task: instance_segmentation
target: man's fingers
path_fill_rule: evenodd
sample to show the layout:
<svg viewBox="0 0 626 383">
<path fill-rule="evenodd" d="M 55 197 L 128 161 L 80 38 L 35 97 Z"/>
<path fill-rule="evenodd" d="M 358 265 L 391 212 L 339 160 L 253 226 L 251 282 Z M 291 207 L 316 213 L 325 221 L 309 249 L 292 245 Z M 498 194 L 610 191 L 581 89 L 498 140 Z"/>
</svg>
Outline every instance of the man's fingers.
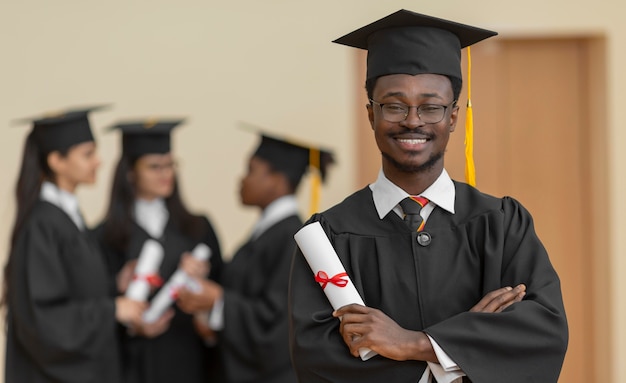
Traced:
<svg viewBox="0 0 626 383">
<path fill-rule="evenodd" d="M 514 288 L 498 295 L 493 298 L 491 302 L 485 307 L 484 312 L 499 312 L 517 301 L 521 300 L 520 294 L 523 294 L 525 291 L 525 285 L 519 285 Z"/>
<path fill-rule="evenodd" d="M 507 286 L 502 288 L 492 291 L 485 295 L 475 306 L 470 309 L 471 312 L 481 312 L 486 310 L 488 306 L 492 303 L 494 299 L 512 290 L 513 287 Z"/>
<path fill-rule="evenodd" d="M 498 289 L 488 293 L 482 298 L 480 302 L 470 309 L 471 312 L 500 312 L 512 304 L 521 300 L 525 294 L 526 286 L 521 284 L 513 288 L 509 286 Z"/>
<path fill-rule="evenodd" d="M 526 293 L 525 292 L 521 292 L 519 293 L 513 297 L 513 299 L 506 302 L 499 307 L 493 312 L 501 312 L 508 307 L 514 303 L 519 302 L 522 300 Z"/>
<path fill-rule="evenodd" d="M 502 304 L 499 308 L 497 308 L 495 312 L 501 312 L 508 307 L 514 303 L 519 302 L 522 300 L 526 293 L 524 291 L 517 293 L 512 299 L 508 300 Z"/>
<path fill-rule="evenodd" d="M 333 312 L 333 316 L 336 317 L 340 317 L 348 313 L 357 313 L 364 314 L 368 313 L 370 309 L 367 307 L 362 305 L 356 304 L 351 304 L 341 307 Z"/>
</svg>

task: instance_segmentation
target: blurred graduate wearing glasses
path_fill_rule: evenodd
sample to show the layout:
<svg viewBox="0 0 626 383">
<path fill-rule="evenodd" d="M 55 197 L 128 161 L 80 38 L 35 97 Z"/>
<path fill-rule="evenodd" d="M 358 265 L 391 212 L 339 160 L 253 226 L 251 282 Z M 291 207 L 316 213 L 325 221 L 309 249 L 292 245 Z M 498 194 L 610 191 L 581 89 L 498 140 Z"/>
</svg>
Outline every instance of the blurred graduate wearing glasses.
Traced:
<svg viewBox="0 0 626 383">
<path fill-rule="evenodd" d="M 237 251 L 231 261 L 225 265 L 221 284 L 205 281 L 202 292 L 197 294 L 184 290 L 179 297 L 179 306 L 189 312 L 210 310 L 204 329 L 208 336 L 213 333 L 219 349 L 226 380 L 230 383 L 292 383 L 296 381 L 289 355 L 287 311 L 287 297 L 289 268 L 295 247 L 293 236 L 302 225 L 295 193 L 303 176 L 307 171 L 312 170 L 312 186 L 318 185 L 316 181 L 325 179 L 327 168 L 334 161 L 331 153 L 305 143 L 300 143 L 259 131 L 261 142 L 248 160 L 248 171 L 241 182 L 240 196 L 242 205 L 257 207 L 262 212 L 248 240 Z"/>
<path fill-rule="evenodd" d="M 31 119 L 33 127 L 26 140 L 16 191 L 17 212 L 11 240 L 11 250 L 5 272 L 4 300 L 8 307 L 8 328 L 6 348 L 5 381 L 13 383 L 104 383 L 119 382 L 121 378 L 116 330 L 116 321 L 131 324 L 140 322 L 143 304 L 123 297 L 114 297 L 108 281 L 106 266 L 98 247 L 86 229 L 75 193 L 78 185 L 94 183 L 97 169 L 100 164 L 87 113 L 98 108 L 78 108 Z"/>
<path fill-rule="evenodd" d="M 122 155 L 115 170 L 109 206 L 105 219 L 96 231 L 96 235 L 105 253 L 111 277 L 116 283 L 119 291 L 124 292 L 133 276 L 133 271 L 145 240 L 154 239 L 163 246 L 164 254 L 158 275 L 166 282 L 178 268 L 182 257 L 200 243 L 208 245 L 211 250 L 210 265 L 201 265 L 199 273 L 214 279 L 219 278 L 222 262 L 219 242 L 212 225 L 206 217 L 193 214 L 187 209 L 181 197 L 176 173 L 175 160 L 171 145 L 171 132 L 183 123 L 182 119 L 147 119 L 120 122 L 109 128 L 121 132 L 122 144 Z M 209 349 L 194 328 L 193 317 L 174 307 L 153 324 L 145 323 L 130 333 L 121 327 L 123 367 L 124 381 L 130 383 L 148 383 L 171 382 L 204 383 L 217 380 L 218 370 L 212 366 L 216 361 L 215 350 Z"/>
</svg>

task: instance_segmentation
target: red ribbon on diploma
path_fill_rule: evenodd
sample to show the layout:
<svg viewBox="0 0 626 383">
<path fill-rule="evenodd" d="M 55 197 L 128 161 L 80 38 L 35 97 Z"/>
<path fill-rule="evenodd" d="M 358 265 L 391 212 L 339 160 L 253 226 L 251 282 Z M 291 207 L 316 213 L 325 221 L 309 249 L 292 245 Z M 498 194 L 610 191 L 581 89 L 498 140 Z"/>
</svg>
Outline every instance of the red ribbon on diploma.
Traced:
<svg viewBox="0 0 626 383">
<path fill-rule="evenodd" d="M 321 284 L 322 289 L 325 289 L 326 285 L 329 283 L 333 284 L 339 287 L 344 287 L 348 284 L 348 280 L 342 278 L 349 275 L 345 272 L 337 274 L 331 278 L 329 278 L 326 272 L 320 270 L 315 276 L 315 281 Z"/>
<path fill-rule="evenodd" d="M 144 275 L 136 275 L 132 278 L 135 280 L 145 280 L 151 286 L 155 287 L 159 287 L 163 285 L 163 280 L 159 275 L 155 274 L 148 274 Z"/>
</svg>

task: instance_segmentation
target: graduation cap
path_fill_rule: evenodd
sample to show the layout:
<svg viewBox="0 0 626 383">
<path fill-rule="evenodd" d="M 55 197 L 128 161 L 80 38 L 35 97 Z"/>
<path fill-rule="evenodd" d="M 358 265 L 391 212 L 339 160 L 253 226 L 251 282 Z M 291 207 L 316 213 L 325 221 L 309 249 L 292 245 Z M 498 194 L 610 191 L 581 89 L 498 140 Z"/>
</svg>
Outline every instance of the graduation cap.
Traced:
<svg viewBox="0 0 626 383">
<path fill-rule="evenodd" d="M 182 123 L 185 119 L 163 119 L 152 118 L 146 119 L 121 121 L 108 128 L 108 130 L 120 130 L 122 133 L 122 143 L 123 155 L 136 158 L 148 154 L 164 154 L 171 151 L 171 131 Z"/>
<path fill-rule="evenodd" d="M 273 169 L 286 175 L 292 185 L 297 186 L 303 176 L 307 171 L 311 171 L 312 176 L 311 189 L 311 213 L 316 212 L 318 209 L 321 184 L 326 178 L 328 166 L 334 163 L 334 158 L 333 153 L 329 150 L 300 140 L 274 135 L 266 132 L 257 127 L 243 123 L 239 123 L 243 129 L 257 133 L 260 137 L 260 142 L 253 155 L 269 162 Z"/>
<path fill-rule="evenodd" d="M 468 68 L 471 64 L 468 46 L 498 34 L 496 32 L 422 14 L 402 9 L 339 38 L 332 42 L 367 50 L 367 81 L 381 76 L 393 74 L 436 74 L 454 77 L 462 81 L 461 66 L 461 49 L 468 47 Z M 468 69 L 468 108 L 466 120 L 466 182 L 475 186 L 475 175 L 473 159 L 473 125 L 471 103 L 470 69 Z"/>
<path fill-rule="evenodd" d="M 403 9 L 356 30 L 333 41 L 335 43 L 367 50 L 367 80 L 381 76 L 392 74 L 438 74 L 462 78 L 460 66 L 461 56 L 461 49 L 497 34 L 496 32 L 417 13 Z"/>
<path fill-rule="evenodd" d="M 33 124 L 33 131 L 35 139 L 37 143 L 46 154 L 56 150 L 64 150 L 70 148 L 71 146 L 85 142 L 94 141 L 94 137 L 92 133 L 88 117 L 89 112 L 103 109 L 108 107 L 108 105 L 95 106 L 75 108 L 70 108 L 53 112 L 49 112 L 33 117 L 20 119 L 16 122 L 29 122 Z"/>
</svg>

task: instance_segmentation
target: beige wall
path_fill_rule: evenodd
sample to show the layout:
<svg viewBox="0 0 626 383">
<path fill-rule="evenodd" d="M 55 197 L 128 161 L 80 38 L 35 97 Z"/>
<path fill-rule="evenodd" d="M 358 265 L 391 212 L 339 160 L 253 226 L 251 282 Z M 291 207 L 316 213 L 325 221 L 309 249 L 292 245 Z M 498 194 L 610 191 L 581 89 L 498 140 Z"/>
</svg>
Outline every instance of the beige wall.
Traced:
<svg viewBox="0 0 626 383">
<path fill-rule="evenodd" d="M 626 288 L 626 280 L 619 275 L 626 272 L 626 243 L 620 239 L 626 225 L 619 217 L 626 216 L 626 203 L 618 197 L 626 195 L 626 152 L 620 149 L 626 144 L 626 133 L 619 121 L 619 107 L 626 104 L 626 23 L 620 18 L 626 7 L 616 0 L 579 1 L 567 0 L 510 2 L 491 0 L 433 2 L 416 8 L 416 1 L 317 0 L 312 2 L 279 0 L 217 1 L 212 0 L 87 2 L 78 0 L 38 1 L 4 0 L 0 6 L 0 125 L 4 125 L 0 148 L 0 167 L 4 181 L 0 183 L 0 248 L 4 257 L 13 214 L 13 191 L 26 127 L 8 127 L 12 119 L 63 106 L 113 102 L 113 109 L 92 116 L 103 162 L 98 185 L 79 191 L 86 219 L 95 224 L 103 214 L 112 168 L 118 154 L 117 135 L 103 133 L 104 127 L 118 118 L 149 115 L 186 116 L 190 121 L 175 133 L 175 151 L 180 158 L 183 193 L 192 209 L 210 213 L 228 255 L 245 238 L 257 213 L 240 207 L 237 199 L 238 181 L 257 138 L 235 128 L 240 119 L 335 148 L 339 163 L 332 171 L 323 195 L 323 208 L 334 204 L 355 189 L 352 132 L 351 77 L 353 51 L 329 42 L 356 27 L 401 8 L 405 8 L 494 29 L 508 35 L 603 34 L 608 38 L 608 107 L 610 176 L 611 232 L 610 255 L 612 260 L 614 345 L 612 356 L 616 383 L 626 377 L 626 331 L 617 324 L 626 322 L 626 302 L 619 293 Z"/>
</svg>

